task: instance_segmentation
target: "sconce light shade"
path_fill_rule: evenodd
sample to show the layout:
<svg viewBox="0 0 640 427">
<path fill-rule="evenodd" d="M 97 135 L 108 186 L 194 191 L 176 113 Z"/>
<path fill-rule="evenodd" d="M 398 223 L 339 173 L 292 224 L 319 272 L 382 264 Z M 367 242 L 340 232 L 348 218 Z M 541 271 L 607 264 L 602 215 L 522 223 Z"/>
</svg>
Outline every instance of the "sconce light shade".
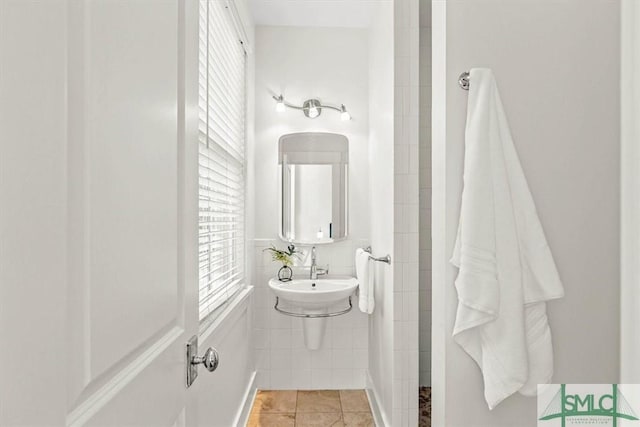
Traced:
<svg viewBox="0 0 640 427">
<path fill-rule="evenodd" d="M 280 113 L 284 112 L 286 108 L 285 105 L 283 95 L 279 95 L 276 99 L 276 110 L 279 114 Z"/>
<path fill-rule="evenodd" d="M 307 115 L 310 118 L 315 118 L 319 116 L 320 115 L 320 111 L 319 108 L 315 107 L 310 107 Z"/>
<path fill-rule="evenodd" d="M 347 121 L 351 120 L 351 116 L 349 112 L 347 110 L 344 104 L 342 104 L 341 107 L 341 120 L 343 121 Z"/>
</svg>

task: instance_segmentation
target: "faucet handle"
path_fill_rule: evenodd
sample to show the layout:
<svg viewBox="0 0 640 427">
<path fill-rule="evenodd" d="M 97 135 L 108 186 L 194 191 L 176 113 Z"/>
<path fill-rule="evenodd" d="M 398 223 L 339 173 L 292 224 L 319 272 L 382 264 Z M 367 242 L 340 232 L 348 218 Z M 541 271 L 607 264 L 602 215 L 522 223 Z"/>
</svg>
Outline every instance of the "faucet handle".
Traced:
<svg viewBox="0 0 640 427">
<path fill-rule="evenodd" d="M 316 267 L 316 271 L 317 275 L 328 275 L 329 273 L 329 265 L 326 265 L 326 268 L 320 267 Z"/>
</svg>

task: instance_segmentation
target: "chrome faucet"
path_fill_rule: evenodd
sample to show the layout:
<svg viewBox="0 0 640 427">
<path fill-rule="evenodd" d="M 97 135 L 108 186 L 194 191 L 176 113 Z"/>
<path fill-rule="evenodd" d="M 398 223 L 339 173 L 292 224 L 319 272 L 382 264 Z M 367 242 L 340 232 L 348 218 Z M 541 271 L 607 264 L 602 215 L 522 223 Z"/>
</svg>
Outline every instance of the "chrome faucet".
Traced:
<svg viewBox="0 0 640 427">
<path fill-rule="evenodd" d="M 314 245 L 311 250 L 311 256 L 310 279 L 312 280 L 316 280 L 318 279 L 318 275 L 324 275 L 328 274 L 328 267 L 327 269 L 318 267 L 317 264 L 316 248 Z"/>
</svg>

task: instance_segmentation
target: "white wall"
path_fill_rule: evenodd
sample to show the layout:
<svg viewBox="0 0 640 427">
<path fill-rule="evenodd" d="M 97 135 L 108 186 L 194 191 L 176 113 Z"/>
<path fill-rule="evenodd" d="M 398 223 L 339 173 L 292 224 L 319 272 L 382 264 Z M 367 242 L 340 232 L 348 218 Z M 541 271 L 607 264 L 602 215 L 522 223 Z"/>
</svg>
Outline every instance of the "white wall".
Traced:
<svg viewBox="0 0 640 427">
<path fill-rule="evenodd" d="M 536 426 L 536 400 L 514 395 L 490 413 L 483 399 L 481 378 L 477 365 L 450 339 L 457 301 L 453 282 L 456 272 L 448 263 L 456 231 L 462 180 L 463 141 L 467 93 L 458 87 L 457 79 L 460 73 L 472 67 L 491 67 L 495 73 L 518 152 L 565 287 L 566 297 L 547 305 L 554 339 L 556 372 L 554 381 L 570 383 L 609 383 L 618 381 L 619 329 L 619 71 L 619 2 L 606 0 L 567 0 L 562 2 L 545 0 L 465 0 L 450 2 L 438 0 L 433 3 L 434 29 L 433 166 L 434 170 L 433 235 L 434 246 L 433 271 L 433 383 L 434 426 L 461 427 L 488 426 Z"/>
<path fill-rule="evenodd" d="M 255 226 L 256 238 L 278 238 L 278 222 L 277 153 L 279 136 L 287 133 L 311 131 L 323 131 L 344 134 L 349 140 L 349 147 L 350 239 L 368 237 L 369 232 L 368 197 L 368 109 L 367 64 L 368 50 L 366 30 L 337 28 L 269 27 L 260 25 L 256 30 L 256 92 L 255 153 L 257 161 L 255 174 L 256 190 L 256 210 L 260 214 Z M 339 113 L 325 109 L 317 119 L 308 119 L 300 110 L 288 109 L 283 113 L 277 113 L 272 95 L 281 93 L 289 103 L 300 105 L 306 99 L 317 98 L 325 103 L 338 106 L 344 103 L 353 116 L 351 121 L 341 121 Z"/>
<path fill-rule="evenodd" d="M 329 265 L 331 274 L 354 274 L 354 249 L 368 244 L 369 228 L 369 172 L 368 45 L 367 30 L 337 28 L 269 27 L 256 27 L 255 196 L 255 253 L 256 293 L 254 340 L 259 389 L 315 388 L 364 388 L 368 344 L 367 317 L 355 310 L 347 315 L 328 320 L 327 332 L 322 348 L 314 352 L 304 348 L 301 319 L 284 316 L 273 309 L 274 295 L 268 290 L 267 282 L 279 268 L 262 250 L 272 244 L 282 247 L 286 244 L 278 240 L 278 140 L 281 135 L 293 132 L 322 131 L 344 134 L 349 140 L 349 237 L 346 241 L 318 247 L 318 264 Z M 290 109 L 283 113 L 277 113 L 272 95 L 281 94 L 291 103 L 301 105 L 304 100 L 315 97 L 331 105 L 345 104 L 353 117 L 353 121 L 343 122 L 337 112 L 325 109 L 317 119 L 306 118 L 301 111 Z"/>
<path fill-rule="evenodd" d="M 370 216 L 372 248 L 376 254 L 393 254 L 393 179 L 393 170 L 390 166 L 394 155 L 393 147 L 394 129 L 394 104 L 393 21 L 393 2 L 379 2 L 370 31 L 369 48 L 370 53 L 369 62 L 370 138 L 369 145 L 370 181 L 369 185 L 370 197 Z M 393 271 L 393 267 L 380 264 L 375 266 L 375 293 L 376 307 L 369 321 L 369 340 L 370 350 L 369 359 L 370 381 L 368 387 L 372 390 L 385 425 L 391 426 L 393 403 Z"/>
</svg>

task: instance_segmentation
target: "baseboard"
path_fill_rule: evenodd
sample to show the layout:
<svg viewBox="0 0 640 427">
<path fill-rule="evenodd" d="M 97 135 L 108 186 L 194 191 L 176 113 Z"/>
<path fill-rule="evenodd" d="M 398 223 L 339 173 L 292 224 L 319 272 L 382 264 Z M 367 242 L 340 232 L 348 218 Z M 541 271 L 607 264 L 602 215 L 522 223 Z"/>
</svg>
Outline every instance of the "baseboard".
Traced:
<svg viewBox="0 0 640 427">
<path fill-rule="evenodd" d="M 235 427 L 245 427 L 247 424 L 257 390 L 255 385 L 256 381 L 256 371 L 253 371 L 249 380 L 247 388 L 244 395 L 242 407 L 240 409 L 236 417 Z"/>
<path fill-rule="evenodd" d="M 366 393 L 369 400 L 374 421 L 376 427 L 386 427 L 391 425 L 387 420 L 381 407 L 379 403 L 380 399 L 378 398 L 379 394 L 377 392 L 374 384 L 369 372 L 367 370 L 366 377 Z"/>
</svg>

